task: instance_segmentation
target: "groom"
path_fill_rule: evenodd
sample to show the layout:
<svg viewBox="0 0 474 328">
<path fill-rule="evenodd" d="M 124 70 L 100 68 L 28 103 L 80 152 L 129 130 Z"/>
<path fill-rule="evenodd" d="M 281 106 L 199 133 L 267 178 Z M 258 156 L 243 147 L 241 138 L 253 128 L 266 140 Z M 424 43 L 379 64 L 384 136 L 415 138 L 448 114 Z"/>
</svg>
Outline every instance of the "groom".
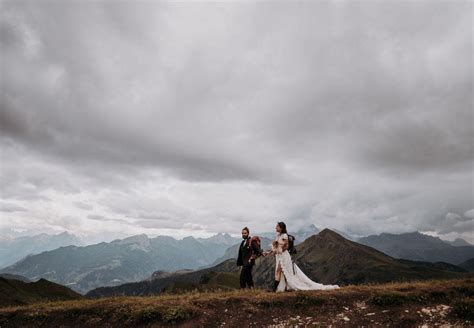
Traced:
<svg viewBox="0 0 474 328">
<path fill-rule="evenodd" d="M 252 274 L 252 270 L 255 263 L 255 258 L 261 255 L 263 255 L 263 251 L 260 246 L 258 241 L 257 243 L 258 237 L 250 237 L 248 228 L 244 227 L 242 230 L 242 236 L 243 240 L 240 245 L 239 250 L 237 262 L 237 266 L 242 266 L 240 276 L 240 287 L 243 288 L 250 287 L 248 288 L 253 288 L 254 286 Z"/>
</svg>

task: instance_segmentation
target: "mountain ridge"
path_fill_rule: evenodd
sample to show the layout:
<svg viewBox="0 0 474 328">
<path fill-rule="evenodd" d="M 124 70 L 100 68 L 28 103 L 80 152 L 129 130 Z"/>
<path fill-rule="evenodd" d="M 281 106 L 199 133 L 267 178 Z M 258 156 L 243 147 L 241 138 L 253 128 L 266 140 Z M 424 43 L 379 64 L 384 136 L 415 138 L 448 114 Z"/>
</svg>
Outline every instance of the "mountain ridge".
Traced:
<svg viewBox="0 0 474 328">
<path fill-rule="evenodd" d="M 38 254 L 42 252 L 56 249 L 62 246 L 67 246 L 76 244 L 81 246 L 82 242 L 77 236 L 66 231 L 53 235 L 43 233 L 30 236 L 21 236 L 14 238 L 0 240 L 0 268 L 10 265 L 30 255 Z"/>
<path fill-rule="evenodd" d="M 309 238 L 297 247 L 298 252 L 294 257 L 296 262 L 311 279 L 326 284 L 332 284 L 337 283 L 342 285 L 372 283 L 406 280 L 427 279 L 460 278 L 468 276 L 465 270 L 456 266 L 444 263 L 429 263 L 395 259 L 373 248 L 351 241 L 328 229 L 324 229 L 320 233 Z M 153 295 L 162 293 L 171 285 L 170 290 L 201 290 L 207 288 L 200 282 L 215 278 L 216 273 L 226 273 L 226 280 L 235 282 L 238 277 L 238 270 L 235 259 L 229 259 L 215 266 L 191 272 L 177 274 L 169 273 L 164 275 L 159 273 L 158 278 L 150 281 L 131 283 L 119 286 L 98 288 L 89 292 L 87 297 L 96 297 L 126 295 Z M 273 284 L 274 264 L 274 257 L 258 258 L 254 273 L 254 277 L 257 287 L 269 288 Z"/>
<path fill-rule="evenodd" d="M 372 235 L 358 239 L 358 242 L 377 249 L 393 257 L 418 261 L 439 262 L 445 262 L 453 264 L 459 264 L 469 259 L 474 257 L 474 245 L 454 246 L 444 240 L 415 231 L 410 233 L 396 234 L 384 233 L 377 235 Z"/>
<path fill-rule="evenodd" d="M 223 255 L 229 245 L 215 243 L 211 241 L 203 242 L 193 237 L 189 237 L 179 240 L 166 236 L 159 236 L 151 238 L 144 234 L 132 236 L 122 239 L 85 246 L 67 246 L 29 256 L 5 268 L 1 269 L 0 273 L 7 273 L 20 275 L 32 280 L 43 278 L 68 286 L 79 292 L 84 293 L 91 289 L 101 286 L 111 286 L 133 281 L 140 281 L 150 276 L 153 272 L 158 270 L 173 271 L 183 269 L 194 269 L 211 264 L 215 259 Z"/>
<path fill-rule="evenodd" d="M 83 296 L 62 285 L 51 282 L 45 279 L 41 279 L 35 282 L 26 282 L 19 280 L 0 277 L 0 307 L 24 305 L 47 301 L 51 301 L 78 300 L 83 299 Z"/>
</svg>

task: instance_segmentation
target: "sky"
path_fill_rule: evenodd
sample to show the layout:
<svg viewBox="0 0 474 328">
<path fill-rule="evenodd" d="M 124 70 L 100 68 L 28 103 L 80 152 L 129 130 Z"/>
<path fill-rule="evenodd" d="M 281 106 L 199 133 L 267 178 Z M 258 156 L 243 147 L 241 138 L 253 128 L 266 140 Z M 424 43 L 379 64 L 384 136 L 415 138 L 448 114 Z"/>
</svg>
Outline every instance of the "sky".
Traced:
<svg viewBox="0 0 474 328">
<path fill-rule="evenodd" d="M 137 234 L 184 236 L 206 236 L 219 232 L 238 234 L 244 225 L 255 231 L 273 231 L 276 221 L 285 220 L 290 231 L 313 224 L 361 236 L 385 232 L 400 233 L 418 230 L 450 240 L 460 237 L 474 243 L 473 1 L 289 1 L 271 2 L 31 1 L 0 1 L 1 88 L 0 123 L 0 231 L 66 232 L 109 239 Z"/>
</svg>

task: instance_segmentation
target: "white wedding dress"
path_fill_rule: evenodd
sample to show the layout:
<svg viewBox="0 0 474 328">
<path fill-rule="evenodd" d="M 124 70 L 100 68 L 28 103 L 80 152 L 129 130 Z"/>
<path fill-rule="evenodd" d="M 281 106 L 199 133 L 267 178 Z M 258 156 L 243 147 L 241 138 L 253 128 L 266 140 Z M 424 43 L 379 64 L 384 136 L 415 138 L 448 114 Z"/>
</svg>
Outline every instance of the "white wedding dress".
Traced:
<svg viewBox="0 0 474 328">
<path fill-rule="evenodd" d="M 279 265 L 282 267 L 282 272 L 279 285 L 278 284 L 277 292 L 282 292 L 286 290 L 328 290 L 341 288 L 337 285 L 326 285 L 315 282 L 308 278 L 296 264 L 292 262 L 291 256 L 287 250 L 282 252 L 282 247 L 285 239 L 288 239 L 287 234 L 278 234 L 276 240 L 278 243 L 278 247 L 276 248 L 272 245 L 272 249 L 275 254 L 276 263 L 275 270 L 275 275 L 277 275 L 277 270 Z"/>
</svg>

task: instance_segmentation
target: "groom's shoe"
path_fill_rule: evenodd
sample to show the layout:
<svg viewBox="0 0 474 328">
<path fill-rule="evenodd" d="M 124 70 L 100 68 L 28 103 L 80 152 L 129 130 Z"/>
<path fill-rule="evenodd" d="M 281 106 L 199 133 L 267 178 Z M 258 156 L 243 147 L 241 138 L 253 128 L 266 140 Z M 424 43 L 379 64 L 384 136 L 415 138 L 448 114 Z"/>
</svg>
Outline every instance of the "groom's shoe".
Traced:
<svg viewBox="0 0 474 328">
<path fill-rule="evenodd" d="M 274 281 L 273 292 L 276 292 L 277 289 L 280 282 L 281 281 L 275 281 L 277 280 Z"/>
</svg>

